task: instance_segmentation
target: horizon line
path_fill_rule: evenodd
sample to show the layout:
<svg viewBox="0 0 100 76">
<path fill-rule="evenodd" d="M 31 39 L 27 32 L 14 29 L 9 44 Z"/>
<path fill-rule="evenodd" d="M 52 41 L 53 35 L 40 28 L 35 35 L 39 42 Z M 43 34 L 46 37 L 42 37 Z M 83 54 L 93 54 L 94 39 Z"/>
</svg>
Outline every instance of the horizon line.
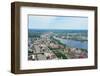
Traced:
<svg viewBox="0 0 100 76">
<path fill-rule="evenodd" d="M 30 30 L 89 30 L 87 29 L 33 29 L 27 28 Z"/>
</svg>

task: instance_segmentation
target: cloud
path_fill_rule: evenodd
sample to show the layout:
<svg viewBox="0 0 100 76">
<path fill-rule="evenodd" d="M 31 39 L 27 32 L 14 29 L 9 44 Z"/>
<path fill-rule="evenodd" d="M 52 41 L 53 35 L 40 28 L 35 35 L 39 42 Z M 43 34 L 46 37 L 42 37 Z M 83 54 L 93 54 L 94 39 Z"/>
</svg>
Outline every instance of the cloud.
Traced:
<svg viewBox="0 0 100 76">
<path fill-rule="evenodd" d="M 31 15 L 33 16 L 29 16 L 29 29 L 87 29 L 88 27 L 88 17 L 77 17 L 63 16 L 35 16 Z"/>
</svg>

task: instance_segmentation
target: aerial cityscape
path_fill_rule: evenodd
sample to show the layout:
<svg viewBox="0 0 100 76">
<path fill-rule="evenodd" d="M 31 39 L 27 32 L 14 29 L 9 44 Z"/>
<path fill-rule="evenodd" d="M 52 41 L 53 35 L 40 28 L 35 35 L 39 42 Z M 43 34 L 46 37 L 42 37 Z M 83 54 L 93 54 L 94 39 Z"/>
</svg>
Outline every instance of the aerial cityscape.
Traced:
<svg viewBox="0 0 100 76">
<path fill-rule="evenodd" d="M 70 17 L 54 16 L 37 16 L 31 15 L 29 16 L 28 33 L 28 60 L 34 61 L 39 60 L 54 60 L 67 59 L 71 59 L 88 58 L 88 32 L 87 28 L 88 24 L 88 20 L 87 17 Z"/>
</svg>

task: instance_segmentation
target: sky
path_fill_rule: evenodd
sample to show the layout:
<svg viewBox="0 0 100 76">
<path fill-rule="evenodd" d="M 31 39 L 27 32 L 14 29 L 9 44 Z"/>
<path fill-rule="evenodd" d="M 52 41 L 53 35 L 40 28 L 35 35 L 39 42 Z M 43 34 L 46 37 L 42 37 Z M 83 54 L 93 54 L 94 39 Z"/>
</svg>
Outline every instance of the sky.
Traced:
<svg viewBox="0 0 100 76">
<path fill-rule="evenodd" d="M 76 16 L 78 17 L 72 16 L 48 16 L 36 15 L 38 16 L 34 15 L 29 15 L 28 18 L 28 28 L 31 29 L 59 29 L 63 30 L 61 29 L 72 30 L 70 29 L 77 30 L 87 30 L 88 28 L 88 17 L 82 17 Z"/>
</svg>

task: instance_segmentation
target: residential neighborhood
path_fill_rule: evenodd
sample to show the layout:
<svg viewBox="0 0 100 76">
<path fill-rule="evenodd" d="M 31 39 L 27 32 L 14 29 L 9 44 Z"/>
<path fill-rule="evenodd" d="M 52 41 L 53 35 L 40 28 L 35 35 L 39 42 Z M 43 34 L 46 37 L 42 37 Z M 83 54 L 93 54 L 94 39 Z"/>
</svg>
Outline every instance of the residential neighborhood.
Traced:
<svg viewBox="0 0 100 76">
<path fill-rule="evenodd" d="M 81 38 L 82 43 L 83 43 L 87 42 L 87 38 L 85 34 L 83 37 L 83 35 L 81 36 L 79 35 L 84 33 L 78 33 L 77 35 L 77 33 L 67 33 L 65 36 L 64 33 L 50 32 L 44 32 L 40 33 L 34 32 L 32 37 L 32 35 L 29 36 L 28 41 L 28 60 L 34 60 L 32 61 L 39 60 L 52 60 L 67 59 L 72 59 L 83 58 L 87 58 L 88 56 L 87 50 L 86 48 L 84 49 L 85 48 L 71 47 L 71 43 L 69 46 L 69 44 L 67 45 L 63 43 L 64 42 L 59 39 L 63 39 L 61 40 L 65 39 L 68 40 L 72 40 L 73 38 L 73 40 L 77 38 L 77 37 L 79 38 L 75 41 L 80 41 Z M 70 35 L 72 35 L 75 37 L 73 37 Z M 76 34 L 75 35 L 75 36 L 73 35 Z"/>
</svg>

